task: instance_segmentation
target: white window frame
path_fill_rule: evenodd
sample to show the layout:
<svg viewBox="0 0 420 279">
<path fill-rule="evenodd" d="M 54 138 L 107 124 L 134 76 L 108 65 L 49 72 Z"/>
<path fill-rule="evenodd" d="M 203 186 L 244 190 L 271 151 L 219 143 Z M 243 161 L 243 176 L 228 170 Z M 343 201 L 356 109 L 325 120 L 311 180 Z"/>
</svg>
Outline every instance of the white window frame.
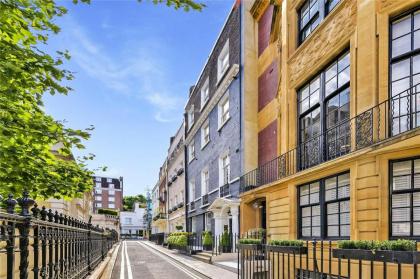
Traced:
<svg viewBox="0 0 420 279">
<path fill-rule="evenodd" d="M 130 225 L 132 224 L 132 218 L 128 217 L 126 217 L 125 220 L 125 224 Z"/>
<path fill-rule="evenodd" d="M 115 190 L 108 190 L 108 195 L 113 195 L 114 197 L 115 193 Z"/>
<path fill-rule="evenodd" d="M 102 196 L 95 196 L 95 201 L 102 201 Z"/>
<path fill-rule="evenodd" d="M 115 209 L 115 204 L 113 203 L 109 203 L 108 206 L 108 208 Z"/>
<path fill-rule="evenodd" d="M 192 105 L 188 112 L 187 116 L 188 126 L 188 131 L 193 126 L 194 122 L 194 105 Z"/>
<path fill-rule="evenodd" d="M 195 180 L 191 180 L 189 183 L 189 202 L 193 202 L 195 199 Z"/>
<path fill-rule="evenodd" d="M 107 178 L 107 183 L 112 183 L 112 178 Z"/>
<path fill-rule="evenodd" d="M 229 183 L 230 179 L 231 171 L 230 156 L 229 152 L 224 152 L 219 158 L 219 187 L 223 186 Z M 225 169 L 227 166 L 228 176 L 226 183 L 224 180 Z M 224 163 L 224 159 L 227 159 L 227 164 L 225 167 Z"/>
<path fill-rule="evenodd" d="M 207 77 L 200 91 L 201 99 L 201 111 L 209 100 L 209 93 L 210 95 L 209 86 L 209 78 Z"/>
<path fill-rule="evenodd" d="M 96 207 L 98 208 L 102 208 L 102 203 L 95 203 Z"/>
<path fill-rule="evenodd" d="M 209 120 L 207 119 L 203 124 L 201 128 L 201 149 L 203 149 L 210 141 L 210 129 Z"/>
<path fill-rule="evenodd" d="M 102 188 L 102 184 L 100 182 L 96 182 L 95 187 L 98 188 Z"/>
<path fill-rule="evenodd" d="M 201 196 L 203 196 L 209 192 L 209 168 L 207 167 L 201 171 Z M 206 176 L 207 173 L 207 178 Z"/>
<path fill-rule="evenodd" d="M 95 193 L 98 194 L 102 194 L 102 189 L 95 189 Z"/>
<path fill-rule="evenodd" d="M 195 141 L 193 140 L 188 146 L 188 156 L 189 164 L 195 157 Z"/>
<path fill-rule="evenodd" d="M 218 57 L 217 64 L 217 81 L 219 82 L 223 76 L 229 68 L 229 39 L 228 39 L 222 49 Z"/>
<path fill-rule="evenodd" d="M 228 90 L 224 96 L 223 96 L 219 102 L 218 107 L 218 130 L 220 130 L 230 118 L 230 107 L 229 92 Z M 227 111 L 224 111 L 225 107 L 226 103 L 227 105 Z"/>
<path fill-rule="evenodd" d="M 97 182 L 101 182 L 102 180 L 102 178 L 100 177 L 95 177 L 95 181 Z"/>
<path fill-rule="evenodd" d="M 115 187 L 114 183 L 111 183 L 107 186 L 109 186 L 109 189 L 114 189 Z"/>
<path fill-rule="evenodd" d="M 108 201 L 111 202 L 115 202 L 115 197 L 108 197 Z"/>
</svg>

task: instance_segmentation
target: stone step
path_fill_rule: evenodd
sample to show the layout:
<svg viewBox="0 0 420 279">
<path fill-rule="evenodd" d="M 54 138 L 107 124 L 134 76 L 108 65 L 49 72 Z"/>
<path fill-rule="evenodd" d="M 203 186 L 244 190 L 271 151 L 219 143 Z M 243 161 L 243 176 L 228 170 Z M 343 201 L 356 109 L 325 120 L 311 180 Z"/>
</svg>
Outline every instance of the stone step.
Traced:
<svg viewBox="0 0 420 279">
<path fill-rule="evenodd" d="M 211 254 L 209 254 L 204 252 L 200 252 L 198 253 L 190 256 L 193 258 L 197 260 L 199 260 L 203 262 L 211 264 L 211 258 L 212 258 Z"/>
</svg>

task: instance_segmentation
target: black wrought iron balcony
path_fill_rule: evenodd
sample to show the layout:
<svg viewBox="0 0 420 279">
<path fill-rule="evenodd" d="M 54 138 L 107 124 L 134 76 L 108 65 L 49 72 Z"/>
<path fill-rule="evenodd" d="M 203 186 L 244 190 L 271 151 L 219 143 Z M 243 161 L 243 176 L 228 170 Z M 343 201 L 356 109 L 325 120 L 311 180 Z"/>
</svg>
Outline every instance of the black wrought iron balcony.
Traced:
<svg viewBox="0 0 420 279">
<path fill-rule="evenodd" d="M 354 117 L 343 121 L 327 129 L 325 132 L 315 136 L 304 142 L 299 143 L 297 147 L 288 151 L 276 158 L 243 175 L 240 179 L 240 192 L 243 193 L 295 174 L 299 172 L 373 145 L 420 127 L 420 106 L 418 105 L 420 97 L 420 84 L 413 87 L 398 94 L 359 114 Z"/>
<path fill-rule="evenodd" d="M 191 203 L 190 201 L 189 207 L 189 211 L 191 211 L 195 210 L 195 203 L 193 200 Z"/>
<path fill-rule="evenodd" d="M 206 194 L 202 196 L 202 205 L 207 205 L 209 203 L 209 199 L 208 194 Z"/>
<path fill-rule="evenodd" d="M 226 184 L 220 187 L 220 197 L 225 197 L 230 195 L 230 185 L 228 184 Z"/>
<path fill-rule="evenodd" d="M 166 219 L 167 218 L 167 214 L 165 213 L 159 213 L 152 219 L 155 221 L 162 219 Z"/>
<path fill-rule="evenodd" d="M 182 208 L 184 206 L 184 202 L 180 202 L 178 205 L 178 208 Z"/>
</svg>

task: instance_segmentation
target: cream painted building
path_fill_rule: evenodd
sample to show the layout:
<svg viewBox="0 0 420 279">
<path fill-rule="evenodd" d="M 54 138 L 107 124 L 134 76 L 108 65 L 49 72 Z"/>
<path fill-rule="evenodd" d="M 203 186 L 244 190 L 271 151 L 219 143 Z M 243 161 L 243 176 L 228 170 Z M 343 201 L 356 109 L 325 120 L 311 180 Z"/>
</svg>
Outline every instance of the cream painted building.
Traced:
<svg viewBox="0 0 420 279">
<path fill-rule="evenodd" d="M 168 203 L 168 228 L 169 232 L 173 232 L 181 230 L 186 230 L 185 219 L 185 178 L 184 171 L 185 173 L 184 154 L 184 125 L 182 124 L 175 135 L 170 140 L 170 144 L 168 152 L 167 167 L 167 171 Z"/>
</svg>

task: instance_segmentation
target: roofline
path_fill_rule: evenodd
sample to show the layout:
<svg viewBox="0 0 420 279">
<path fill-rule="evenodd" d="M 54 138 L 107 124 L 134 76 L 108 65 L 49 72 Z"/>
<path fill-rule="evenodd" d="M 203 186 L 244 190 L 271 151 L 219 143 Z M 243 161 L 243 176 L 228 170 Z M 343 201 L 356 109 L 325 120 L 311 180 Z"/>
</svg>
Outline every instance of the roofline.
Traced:
<svg viewBox="0 0 420 279">
<path fill-rule="evenodd" d="M 204 64 L 196 82 L 191 86 L 196 86 L 200 80 L 209 61 L 210 57 L 215 49 L 224 30 L 231 15 L 238 2 L 239 1 L 235 0 L 233 2 L 233 4 L 227 17 L 226 18 L 224 23 L 220 31 L 212 48 Z M 184 107 L 184 111 L 186 109 L 191 96 L 189 95 L 186 103 Z M 195 88 L 194 87 L 193 92 L 197 89 Z"/>
</svg>

